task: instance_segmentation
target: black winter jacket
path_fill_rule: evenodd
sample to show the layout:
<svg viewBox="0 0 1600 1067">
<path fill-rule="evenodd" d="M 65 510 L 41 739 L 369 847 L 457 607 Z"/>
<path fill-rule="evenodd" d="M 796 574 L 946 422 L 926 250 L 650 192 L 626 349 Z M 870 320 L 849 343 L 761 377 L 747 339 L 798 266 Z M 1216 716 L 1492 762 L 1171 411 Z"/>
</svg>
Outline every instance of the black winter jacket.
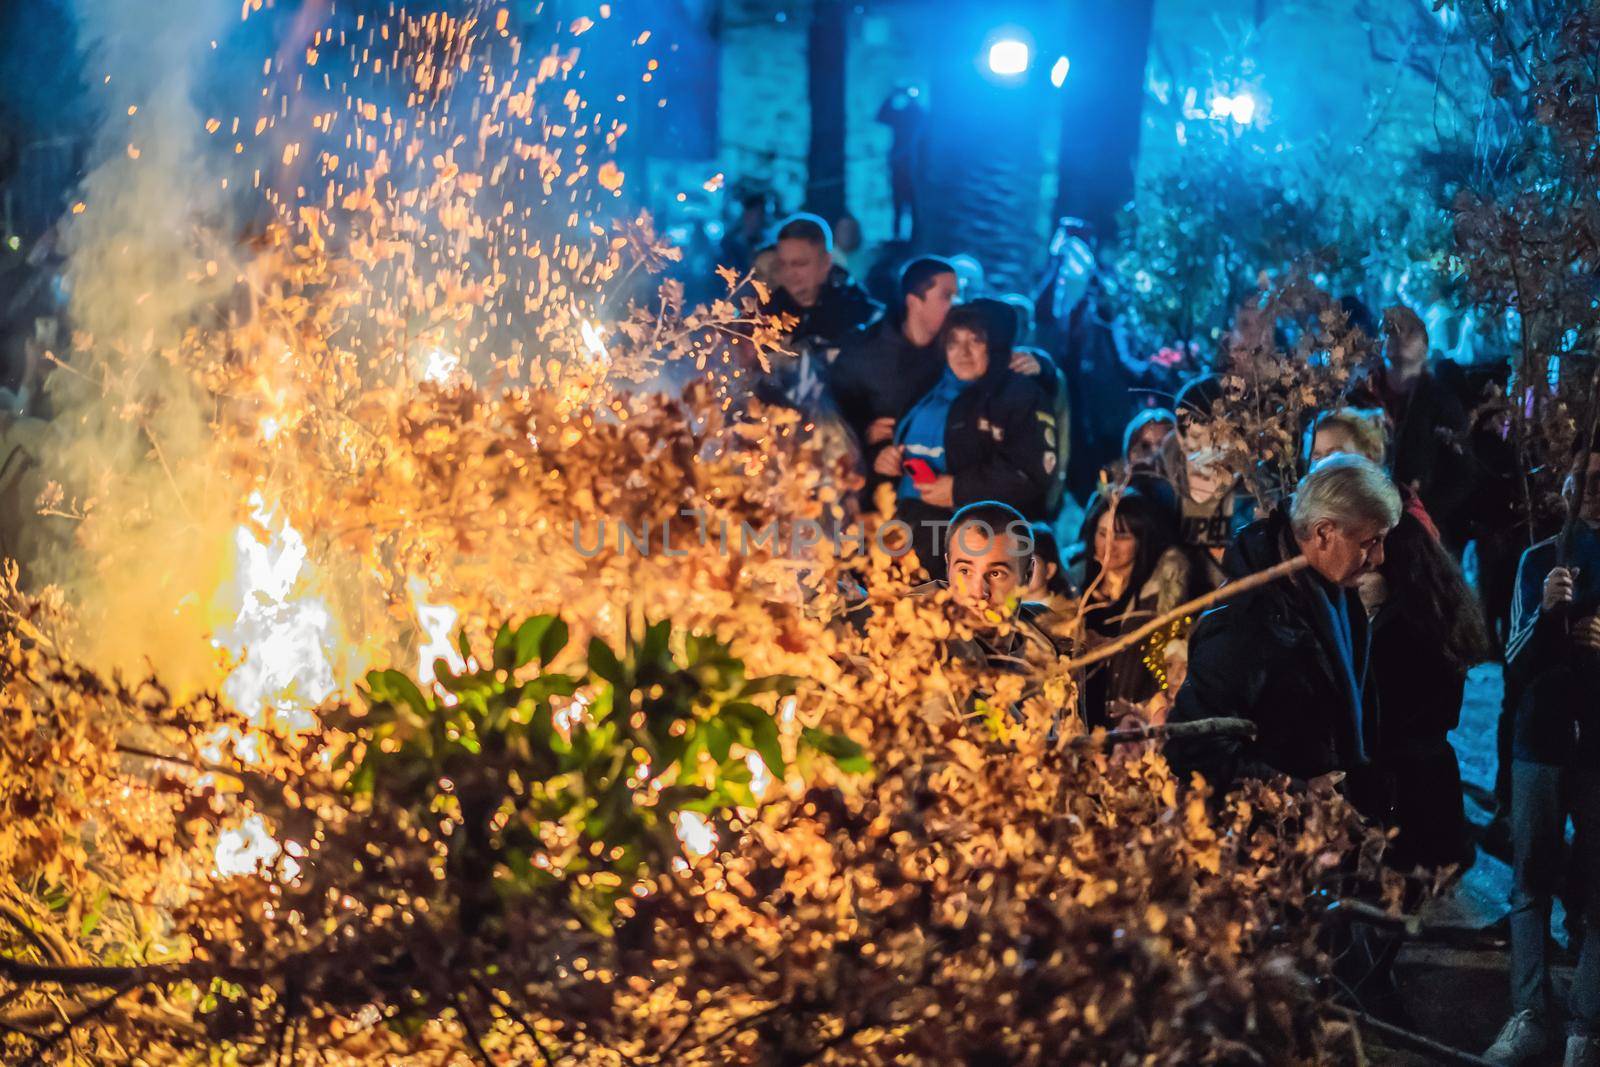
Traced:
<svg viewBox="0 0 1600 1067">
<path fill-rule="evenodd" d="M 1333 587 L 1307 570 L 1244 593 L 1203 615 L 1190 637 L 1188 674 L 1168 721 L 1175 723 L 1218 717 L 1241 717 L 1257 724 L 1255 740 L 1207 738 L 1168 742 L 1167 757 L 1181 777 L 1198 770 L 1220 791 L 1242 778 L 1265 778 L 1281 773 L 1300 780 L 1364 765 L 1376 737 L 1377 713 L 1375 688 L 1366 684 L 1369 644 L 1368 621 L 1356 591 Z M 1286 517 L 1276 514 L 1245 529 L 1230 549 L 1224 565 L 1234 577 L 1261 570 L 1298 554 Z M 1347 657 L 1336 635 L 1335 611 L 1341 599 L 1349 622 L 1351 654 Z"/>
<path fill-rule="evenodd" d="M 1045 394 L 1032 379 L 1008 371 L 979 380 L 952 403 L 945 425 L 946 469 L 953 477 L 953 502 L 956 509 L 978 501 L 997 500 L 1013 506 L 1030 520 L 1041 520 L 1055 465 L 1055 418 Z"/>
<path fill-rule="evenodd" d="M 871 471 L 876 454 L 891 443 L 889 439 L 870 446 L 866 442 L 866 428 L 876 419 L 887 417 L 898 421 L 912 406 L 938 383 L 946 365 L 944 355 L 937 343 L 918 347 L 905 338 L 899 321 L 886 316 L 849 340 L 828 370 L 829 386 L 839 413 L 860 441 L 869 484 L 863 499 L 872 500 L 871 488 L 884 478 Z"/>
<path fill-rule="evenodd" d="M 804 309 L 782 288 L 774 289 L 762 310 L 769 314 L 786 314 L 798 320 L 790 336 L 795 344 L 808 344 L 823 348 L 840 348 L 856 333 L 870 324 L 882 313 L 882 307 L 840 267 L 834 267 L 815 304 Z"/>
</svg>

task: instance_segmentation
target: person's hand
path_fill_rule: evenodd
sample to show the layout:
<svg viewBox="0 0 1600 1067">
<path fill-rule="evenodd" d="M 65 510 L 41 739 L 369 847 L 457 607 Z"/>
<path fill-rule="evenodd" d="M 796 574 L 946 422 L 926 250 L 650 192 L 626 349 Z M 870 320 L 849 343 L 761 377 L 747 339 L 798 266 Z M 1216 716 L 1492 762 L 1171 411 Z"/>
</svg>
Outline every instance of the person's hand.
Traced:
<svg viewBox="0 0 1600 1067">
<path fill-rule="evenodd" d="M 1040 374 L 1042 368 L 1037 358 L 1027 353 L 1019 352 L 1014 352 L 1011 357 L 1009 369 L 1014 372 L 1026 375 L 1033 376 Z"/>
<path fill-rule="evenodd" d="M 1572 638 L 1579 647 L 1591 651 L 1600 652 L 1600 618 L 1589 616 L 1577 621 L 1572 628 Z"/>
<path fill-rule="evenodd" d="M 891 417 L 886 416 L 875 419 L 866 428 L 866 441 L 868 445 L 875 445 L 891 440 L 894 434 L 895 420 Z"/>
<path fill-rule="evenodd" d="M 1374 571 L 1360 575 L 1357 580 L 1357 590 L 1361 601 L 1368 614 L 1372 614 L 1387 601 L 1389 592 L 1386 580 L 1381 573 Z"/>
<path fill-rule="evenodd" d="M 880 451 L 874 461 L 873 468 L 875 473 L 888 477 L 895 477 L 901 475 L 905 448 L 901 446 L 891 446 Z"/>
<path fill-rule="evenodd" d="M 924 502 L 934 507 L 953 508 L 953 475 L 941 475 L 932 481 L 916 487 L 919 494 Z"/>
<path fill-rule="evenodd" d="M 1552 610 L 1561 605 L 1571 603 L 1574 597 L 1574 577 L 1572 571 L 1564 567 L 1556 567 L 1551 570 L 1544 582 L 1541 607 L 1546 611 Z"/>
</svg>

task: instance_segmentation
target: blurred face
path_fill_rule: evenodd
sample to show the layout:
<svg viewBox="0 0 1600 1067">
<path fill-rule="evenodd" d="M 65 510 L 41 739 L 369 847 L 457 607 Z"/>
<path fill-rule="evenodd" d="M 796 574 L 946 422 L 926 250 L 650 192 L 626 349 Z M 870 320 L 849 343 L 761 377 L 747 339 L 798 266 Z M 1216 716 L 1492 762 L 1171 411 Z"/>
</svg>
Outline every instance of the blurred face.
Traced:
<svg viewBox="0 0 1600 1067">
<path fill-rule="evenodd" d="M 1176 654 L 1176 650 L 1169 652 L 1164 658 L 1164 664 L 1167 675 L 1167 688 L 1169 692 L 1175 693 L 1182 688 L 1187 677 L 1188 669 L 1187 649 L 1185 648 L 1183 654 Z"/>
<path fill-rule="evenodd" d="M 843 251 L 853 251 L 859 248 L 861 243 L 861 230 L 858 222 L 852 218 L 845 218 L 839 220 L 834 226 L 835 247 Z"/>
<path fill-rule="evenodd" d="M 1420 367 L 1427 362 L 1428 344 L 1426 337 L 1412 333 L 1406 333 L 1390 328 L 1387 333 L 1385 347 L 1385 358 L 1392 367 L 1403 370 L 1412 370 Z"/>
<path fill-rule="evenodd" d="M 1600 525 L 1600 451 L 1590 454 L 1587 484 L 1579 518 L 1592 525 Z M 1569 509 L 1575 501 L 1578 482 L 1576 464 L 1563 485 L 1563 494 L 1567 501 Z"/>
<path fill-rule="evenodd" d="M 805 240 L 791 238 L 778 241 L 776 271 L 778 284 L 803 307 L 810 307 L 817 302 L 832 266 L 832 256 L 822 247 Z"/>
<path fill-rule="evenodd" d="M 923 294 L 912 294 L 906 297 L 906 332 L 910 335 L 927 339 L 935 338 L 943 326 L 957 292 L 958 286 L 957 276 L 953 272 L 937 275 Z"/>
<path fill-rule="evenodd" d="M 1137 540 L 1133 534 L 1115 522 L 1112 512 L 1108 510 L 1098 520 L 1095 531 L 1094 550 L 1096 560 L 1103 570 L 1118 573 L 1126 573 L 1132 570 L 1137 549 Z"/>
<path fill-rule="evenodd" d="M 953 329 L 946 341 L 946 356 L 948 366 L 958 379 L 965 381 L 976 381 L 985 374 L 989 365 L 987 341 L 968 329 Z"/>
<path fill-rule="evenodd" d="M 1299 543 L 1312 568 L 1327 580 L 1342 587 L 1353 588 L 1362 576 L 1377 571 L 1384 561 L 1383 542 L 1390 528 L 1363 522 L 1340 523 L 1325 518 L 1313 525 L 1310 538 Z"/>
<path fill-rule="evenodd" d="M 1329 456 L 1337 453 L 1360 454 L 1353 437 L 1344 426 L 1329 425 L 1318 429 L 1313 440 L 1311 459 L 1314 464 Z"/>
<path fill-rule="evenodd" d="M 1185 455 L 1186 477 L 1189 496 L 1196 502 L 1203 503 L 1211 499 L 1232 483 L 1232 475 L 1223 461 L 1223 455 L 1217 447 L 1212 428 L 1209 423 L 1193 419 L 1180 433 Z"/>
<path fill-rule="evenodd" d="M 947 562 L 950 587 L 957 602 L 973 608 L 1003 608 L 1009 598 L 1018 593 L 1022 585 L 1028 554 L 1015 536 L 1005 531 L 992 531 L 980 523 L 968 523 L 952 531 Z"/>
<path fill-rule="evenodd" d="M 1130 441 L 1126 460 L 1132 466 L 1148 465 L 1155 460 L 1166 437 L 1176 427 L 1170 422 L 1152 422 L 1144 425 L 1138 430 Z"/>
</svg>

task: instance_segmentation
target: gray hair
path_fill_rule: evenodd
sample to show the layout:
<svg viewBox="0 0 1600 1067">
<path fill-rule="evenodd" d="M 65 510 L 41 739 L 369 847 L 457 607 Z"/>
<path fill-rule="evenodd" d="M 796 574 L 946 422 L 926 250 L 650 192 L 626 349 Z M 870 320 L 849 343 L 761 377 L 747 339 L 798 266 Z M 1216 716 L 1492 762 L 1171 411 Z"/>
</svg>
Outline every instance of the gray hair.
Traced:
<svg viewBox="0 0 1600 1067">
<path fill-rule="evenodd" d="M 1336 453 L 1314 465 L 1297 486 L 1291 504 L 1290 517 L 1295 536 L 1302 540 L 1308 539 L 1314 526 L 1322 520 L 1330 520 L 1344 528 L 1353 523 L 1368 523 L 1386 530 L 1397 524 L 1401 511 L 1401 498 L 1391 479 L 1376 465 L 1364 457 L 1347 453 Z"/>
</svg>

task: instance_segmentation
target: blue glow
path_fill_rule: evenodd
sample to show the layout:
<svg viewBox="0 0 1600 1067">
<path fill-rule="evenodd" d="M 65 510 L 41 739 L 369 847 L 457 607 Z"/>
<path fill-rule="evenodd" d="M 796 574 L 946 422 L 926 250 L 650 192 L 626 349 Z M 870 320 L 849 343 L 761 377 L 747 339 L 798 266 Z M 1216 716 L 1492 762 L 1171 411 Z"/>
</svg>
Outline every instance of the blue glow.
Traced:
<svg viewBox="0 0 1600 1067">
<path fill-rule="evenodd" d="M 996 75 L 1009 76 L 1020 75 L 1026 72 L 1031 62 L 1031 49 L 1027 43 L 1014 37 L 1003 37 L 996 40 L 990 45 L 988 53 L 988 67 Z"/>
<path fill-rule="evenodd" d="M 1244 89 L 1232 96 L 1220 93 L 1213 96 L 1210 105 L 1210 116 L 1217 120 L 1230 120 L 1240 125 L 1250 125 L 1254 120 L 1257 109 L 1257 102 L 1253 94 Z"/>
</svg>

